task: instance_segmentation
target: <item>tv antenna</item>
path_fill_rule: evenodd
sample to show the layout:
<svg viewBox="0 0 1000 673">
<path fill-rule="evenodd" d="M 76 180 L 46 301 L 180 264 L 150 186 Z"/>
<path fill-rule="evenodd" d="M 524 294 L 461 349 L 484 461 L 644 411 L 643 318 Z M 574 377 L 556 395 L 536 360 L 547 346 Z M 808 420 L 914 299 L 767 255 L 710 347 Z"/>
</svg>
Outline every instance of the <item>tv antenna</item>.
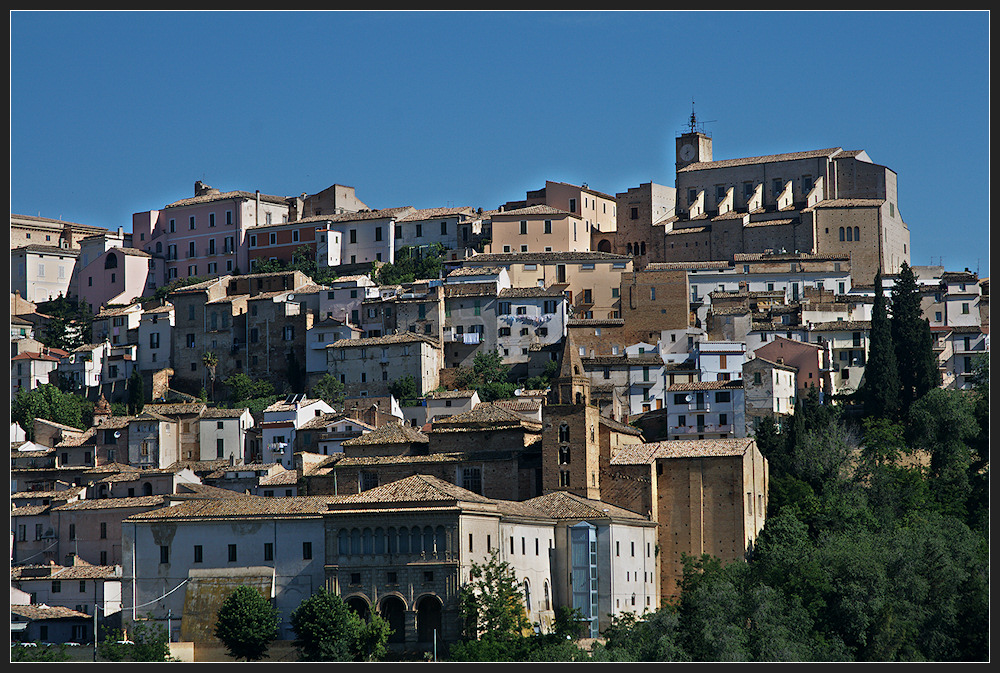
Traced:
<svg viewBox="0 0 1000 673">
<path fill-rule="evenodd" d="M 692 99 L 692 109 L 688 124 L 690 133 L 700 132 L 704 133 L 704 124 L 709 123 L 713 123 L 717 120 L 702 121 L 702 122 L 697 121 L 694 107 L 695 103 L 694 99 Z"/>
</svg>

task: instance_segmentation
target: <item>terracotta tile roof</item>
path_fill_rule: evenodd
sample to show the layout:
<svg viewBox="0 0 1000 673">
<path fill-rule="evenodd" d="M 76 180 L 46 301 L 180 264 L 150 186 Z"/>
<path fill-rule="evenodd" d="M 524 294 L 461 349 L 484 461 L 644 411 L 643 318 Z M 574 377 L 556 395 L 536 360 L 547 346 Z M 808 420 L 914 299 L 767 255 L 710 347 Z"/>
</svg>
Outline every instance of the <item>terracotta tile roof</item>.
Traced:
<svg viewBox="0 0 1000 673">
<path fill-rule="evenodd" d="M 444 391 L 432 391 L 425 396 L 429 399 L 449 399 L 470 398 L 478 391 L 472 390 L 448 390 Z"/>
<path fill-rule="evenodd" d="M 767 163 L 772 163 L 822 157 L 833 158 L 844 151 L 840 148 L 829 148 L 816 150 L 799 152 L 767 155 L 706 162 L 696 162 L 677 170 L 677 172 L 688 172 L 728 167 Z"/>
<path fill-rule="evenodd" d="M 554 288 L 546 288 L 535 286 L 529 287 L 516 287 L 501 289 L 497 296 L 501 298 L 522 298 L 545 297 L 560 297 L 564 296 L 562 291 Z"/>
<path fill-rule="evenodd" d="M 571 215 L 575 217 L 581 217 L 573 213 L 555 208 L 551 206 L 542 204 L 527 206 L 495 213 L 493 219 L 495 220 L 500 217 L 508 216 L 535 215 Z"/>
<path fill-rule="evenodd" d="M 296 470 L 285 470 L 266 477 L 262 477 L 259 481 L 259 486 L 295 486 L 298 482 L 298 475 Z"/>
<path fill-rule="evenodd" d="M 119 579 L 123 576 L 121 566 L 112 566 L 92 565 L 78 558 L 77 565 L 69 566 L 44 566 L 40 565 L 18 566 L 11 567 L 11 580 L 47 579 L 56 580 L 110 579 Z M 39 571 L 48 569 L 49 573 L 39 577 Z"/>
<path fill-rule="evenodd" d="M 164 416 L 198 414 L 202 413 L 207 409 L 207 405 L 198 401 L 197 403 L 182 403 L 160 404 L 145 404 L 143 408 L 143 412 L 157 414 Z"/>
<path fill-rule="evenodd" d="M 417 221 L 465 214 L 470 215 L 475 214 L 472 207 L 467 206 L 465 207 L 443 207 L 423 209 L 418 209 L 396 220 L 402 222 L 409 221 Z"/>
<path fill-rule="evenodd" d="M 237 408 L 231 409 L 227 408 L 215 407 L 213 408 L 206 408 L 201 415 L 201 419 L 225 418 L 239 418 L 245 413 L 249 411 L 247 408 Z"/>
<path fill-rule="evenodd" d="M 491 267 L 459 267 L 447 274 L 447 278 L 466 276 L 493 275 L 499 275 L 505 268 L 501 266 Z"/>
<path fill-rule="evenodd" d="M 387 504 L 449 502 L 462 501 L 482 503 L 492 503 L 490 499 L 433 476 L 417 474 L 355 494 L 345 496 L 331 505 L 330 510 L 346 508 L 351 505 L 362 504 Z"/>
<path fill-rule="evenodd" d="M 343 441 L 342 446 L 350 447 L 357 446 L 395 444 L 410 444 L 414 443 L 425 444 L 430 440 L 425 434 L 416 429 L 402 423 L 388 422 L 372 431 Z"/>
<path fill-rule="evenodd" d="M 11 604 L 10 609 L 11 614 L 33 621 L 56 619 L 77 618 L 91 620 L 91 616 L 75 610 L 60 606 L 36 605 L 19 605 Z"/>
<path fill-rule="evenodd" d="M 10 517 L 33 516 L 43 514 L 51 509 L 52 505 L 24 505 L 26 506 L 15 507 L 11 508 Z"/>
<path fill-rule="evenodd" d="M 443 290 L 445 298 L 454 298 L 470 296 L 487 296 L 494 297 L 499 293 L 495 282 L 466 282 L 464 283 L 451 283 L 443 286 Z"/>
<path fill-rule="evenodd" d="M 45 353 L 25 351 L 11 358 L 11 361 L 19 361 L 32 360 L 54 362 L 59 362 L 61 358 Z"/>
<path fill-rule="evenodd" d="M 404 333 L 388 335 L 377 337 L 371 337 L 355 339 L 342 339 L 326 346 L 329 348 L 344 348 L 374 346 L 403 343 L 411 343 L 420 342 L 427 343 L 434 346 L 439 346 L 438 342 L 431 338 L 416 333 L 404 332 Z"/>
<path fill-rule="evenodd" d="M 563 491 L 556 491 L 527 500 L 528 504 L 542 512 L 547 516 L 556 519 L 627 519 L 643 521 L 650 521 L 647 517 L 623 508 L 596 500 L 590 499 L 571 493 Z"/>
<path fill-rule="evenodd" d="M 223 192 L 216 190 L 206 193 L 198 196 L 182 199 L 166 205 L 164 209 L 201 204 L 224 200 L 255 200 L 257 196 L 256 192 L 251 192 L 238 190 Z M 286 204 L 286 197 L 270 195 L 260 194 L 260 199 L 269 203 Z"/>
<path fill-rule="evenodd" d="M 114 509 L 145 507 L 152 507 L 156 508 L 166 504 L 167 496 L 163 495 L 151 495 L 149 496 L 141 496 L 114 498 L 106 498 L 76 501 L 55 507 L 53 511 L 68 511 Z"/>
<path fill-rule="evenodd" d="M 871 325 L 871 321 L 827 321 L 829 322 L 814 323 L 811 327 L 811 331 L 842 331 L 869 330 Z"/>
<path fill-rule="evenodd" d="M 132 515 L 125 520 L 130 521 L 149 521 L 183 519 L 219 519 L 297 516 L 318 516 L 327 510 L 328 503 L 338 500 L 339 496 L 292 496 L 275 498 L 236 494 L 236 496 L 223 498 L 190 500 L 171 506 Z"/>
<path fill-rule="evenodd" d="M 526 416 L 492 403 L 480 403 L 474 409 L 434 421 L 431 432 L 450 432 L 468 430 L 477 430 L 485 428 L 498 429 L 505 427 L 523 427 L 536 430 L 541 429 L 541 423 Z"/>
<path fill-rule="evenodd" d="M 286 400 L 279 400 L 273 403 L 264 409 L 265 412 L 292 411 L 296 409 L 296 404 L 300 407 L 316 403 L 323 400 L 308 398 L 302 398 L 304 399 L 299 399 L 297 403 L 288 403 Z"/>
<path fill-rule="evenodd" d="M 620 449 L 611 459 L 611 465 L 649 464 L 657 459 L 719 457 L 742 456 L 754 446 L 755 442 L 752 438 L 737 438 L 733 439 L 677 440 L 628 445 Z"/>
</svg>

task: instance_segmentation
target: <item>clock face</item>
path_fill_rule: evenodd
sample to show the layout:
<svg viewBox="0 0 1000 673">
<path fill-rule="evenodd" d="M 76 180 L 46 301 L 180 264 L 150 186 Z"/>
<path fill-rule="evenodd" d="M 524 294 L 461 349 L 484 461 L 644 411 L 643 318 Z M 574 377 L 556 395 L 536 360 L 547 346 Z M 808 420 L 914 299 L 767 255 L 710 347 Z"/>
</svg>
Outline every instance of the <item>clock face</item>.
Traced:
<svg viewBox="0 0 1000 673">
<path fill-rule="evenodd" d="M 680 149 L 680 158 L 684 161 L 689 161 L 694 158 L 695 154 L 695 150 L 693 146 L 689 144 L 684 144 Z"/>
</svg>

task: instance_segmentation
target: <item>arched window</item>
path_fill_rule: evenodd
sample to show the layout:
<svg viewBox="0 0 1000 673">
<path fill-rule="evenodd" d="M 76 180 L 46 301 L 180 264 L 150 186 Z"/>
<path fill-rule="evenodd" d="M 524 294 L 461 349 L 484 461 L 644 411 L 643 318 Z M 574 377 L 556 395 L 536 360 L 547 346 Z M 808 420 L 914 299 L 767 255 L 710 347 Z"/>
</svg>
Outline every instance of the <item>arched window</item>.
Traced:
<svg viewBox="0 0 1000 673">
<path fill-rule="evenodd" d="M 387 552 L 390 554 L 394 554 L 399 551 L 398 544 L 398 533 L 395 527 L 389 527 L 387 530 Z"/>
<path fill-rule="evenodd" d="M 860 240 L 860 231 L 858 226 L 854 227 L 854 241 L 856 242 Z"/>
<path fill-rule="evenodd" d="M 445 529 L 442 525 L 435 528 L 435 548 L 437 555 L 442 555 L 448 551 L 447 544 L 447 539 Z"/>
<path fill-rule="evenodd" d="M 361 533 L 360 529 L 355 528 L 351 530 L 351 554 L 361 554 Z"/>
<path fill-rule="evenodd" d="M 429 526 L 425 526 L 423 530 L 423 552 L 426 554 L 430 554 L 434 552 L 434 541 L 433 529 Z"/>
<path fill-rule="evenodd" d="M 524 579 L 523 585 L 525 604 L 526 612 L 530 615 L 532 610 L 531 610 L 530 587 L 529 583 L 527 579 Z"/>
<path fill-rule="evenodd" d="M 367 554 L 374 554 L 374 542 L 373 533 L 370 528 L 365 528 L 362 533 L 362 553 Z"/>
<path fill-rule="evenodd" d="M 148 496 L 153 495 L 153 488 L 151 483 L 147 482 L 143 484 L 143 495 Z"/>
<path fill-rule="evenodd" d="M 559 427 L 559 442 L 569 442 L 569 425 L 566 423 L 561 423 Z"/>
<path fill-rule="evenodd" d="M 118 267 L 117 256 L 114 252 L 109 252 L 106 258 L 105 263 L 105 269 L 112 269 Z"/>
<path fill-rule="evenodd" d="M 645 255 L 646 253 L 646 246 L 644 241 L 640 243 L 640 255 Z"/>
<path fill-rule="evenodd" d="M 385 542 L 386 542 L 384 530 L 380 527 L 375 529 L 374 536 L 374 554 L 385 554 Z"/>
<path fill-rule="evenodd" d="M 851 227 L 847 227 L 846 232 L 847 240 L 848 242 L 852 241 L 853 237 L 853 231 Z"/>
<path fill-rule="evenodd" d="M 628 255 L 632 255 L 633 252 L 631 243 L 628 243 L 627 246 L 627 253 Z"/>
<path fill-rule="evenodd" d="M 410 551 L 414 554 L 419 554 L 422 548 L 421 543 L 420 529 L 414 525 L 410 532 Z"/>
<path fill-rule="evenodd" d="M 543 592 L 544 610 L 548 611 L 551 609 L 550 602 L 550 598 L 549 585 L 547 579 L 543 584 Z"/>
<path fill-rule="evenodd" d="M 157 242 L 156 245 L 156 253 L 162 253 L 162 242 Z"/>
<path fill-rule="evenodd" d="M 839 230 L 839 240 L 841 241 L 845 241 L 845 231 L 844 227 L 840 227 Z"/>
<path fill-rule="evenodd" d="M 409 531 L 405 527 L 398 530 L 398 552 L 402 554 L 408 554 L 410 550 L 409 539 Z"/>
<path fill-rule="evenodd" d="M 338 540 L 338 553 L 342 555 L 348 555 L 350 552 L 350 547 L 349 534 L 348 530 L 343 528 L 339 530 L 337 538 Z"/>
</svg>

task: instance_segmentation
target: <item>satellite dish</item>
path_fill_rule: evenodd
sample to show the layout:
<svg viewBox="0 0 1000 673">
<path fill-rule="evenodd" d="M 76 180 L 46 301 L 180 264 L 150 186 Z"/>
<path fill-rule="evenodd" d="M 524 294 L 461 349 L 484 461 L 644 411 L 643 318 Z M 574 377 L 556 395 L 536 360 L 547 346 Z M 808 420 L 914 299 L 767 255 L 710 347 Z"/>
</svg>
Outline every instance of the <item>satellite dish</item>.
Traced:
<svg viewBox="0 0 1000 673">
<path fill-rule="evenodd" d="M 685 401 L 689 403 L 692 401 L 692 396 L 689 394 L 688 393 L 685 397 Z"/>
<path fill-rule="evenodd" d="M 121 432 L 119 431 L 115 431 L 114 433 L 114 437 L 117 439 L 121 437 Z"/>
</svg>

